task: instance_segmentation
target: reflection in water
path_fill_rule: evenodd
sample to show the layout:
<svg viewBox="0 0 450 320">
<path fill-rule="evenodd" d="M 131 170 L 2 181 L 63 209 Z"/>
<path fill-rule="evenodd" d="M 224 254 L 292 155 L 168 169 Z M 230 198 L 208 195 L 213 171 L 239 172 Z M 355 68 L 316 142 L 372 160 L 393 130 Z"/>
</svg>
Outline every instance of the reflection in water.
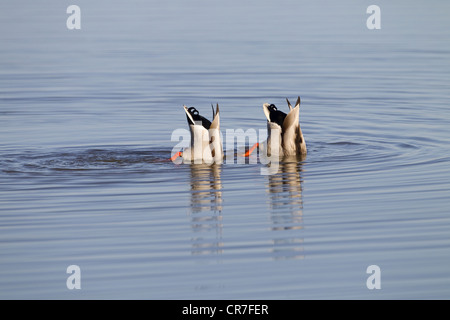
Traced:
<svg viewBox="0 0 450 320">
<path fill-rule="evenodd" d="M 303 239 L 300 232 L 302 228 L 302 212 L 303 208 L 301 178 L 302 165 L 301 160 L 298 156 L 285 157 L 280 161 L 278 174 L 268 175 L 269 182 L 267 183 L 271 213 L 272 230 L 276 232 L 276 236 L 273 240 L 273 247 L 272 251 L 275 259 L 290 259 L 303 258 Z"/>
<path fill-rule="evenodd" d="M 192 239 L 192 254 L 205 254 L 222 253 L 223 242 L 222 241 L 222 193 L 221 170 L 221 165 L 217 164 L 210 165 L 202 164 L 193 164 L 190 166 L 191 170 L 191 225 L 194 235 Z"/>
</svg>

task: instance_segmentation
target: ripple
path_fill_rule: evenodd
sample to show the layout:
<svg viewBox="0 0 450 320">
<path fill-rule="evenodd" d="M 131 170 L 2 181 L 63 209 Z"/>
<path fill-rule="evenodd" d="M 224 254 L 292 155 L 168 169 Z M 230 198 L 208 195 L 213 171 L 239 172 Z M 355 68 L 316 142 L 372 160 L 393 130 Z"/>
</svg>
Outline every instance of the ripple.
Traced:
<svg viewBox="0 0 450 320">
<path fill-rule="evenodd" d="M 138 150 L 130 148 L 109 148 L 94 149 L 72 148 L 70 151 L 66 150 L 39 153 L 34 151 L 26 151 L 19 153 L 5 154 L 0 162 L 2 172 L 9 174 L 36 174 L 50 172 L 87 172 L 100 170 L 113 172 L 134 171 L 139 170 L 146 171 L 168 169 L 173 166 L 169 160 L 170 151 L 161 149 L 151 150 Z"/>
</svg>

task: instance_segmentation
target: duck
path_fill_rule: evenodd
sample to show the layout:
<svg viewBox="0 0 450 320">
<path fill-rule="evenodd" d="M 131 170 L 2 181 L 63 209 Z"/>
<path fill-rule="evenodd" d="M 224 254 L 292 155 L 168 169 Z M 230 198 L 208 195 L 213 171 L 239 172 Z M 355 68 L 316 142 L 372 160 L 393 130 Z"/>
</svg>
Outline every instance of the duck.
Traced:
<svg viewBox="0 0 450 320">
<path fill-rule="evenodd" d="M 278 153 L 281 157 L 295 155 L 305 156 L 307 153 L 306 143 L 300 127 L 299 118 L 299 112 L 301 100 L 299 96 L 294 107 L 293 108 L 288 98 L 286 100 L 290 111 L 287 114 L 277 108 L 274 104 L 264 103 L 263 106 L 263 110 L 267 120 L 268 139 L 261 144 L 257 143 L 244 154 L 244 156 L 249 156 L 255 148 L 259 147 L 260 151 L 265 152 L 269 156 L 271 156 L 273 150 L 271 145 L 274 141 L 279 145 L 279 149 Z"/>
<path fill-rule="evenodd" d="M 190 146 L 182 151 L 175 153 L 169 160 L 175 161 L 178 157 L 182 157 L 183 162 L 205 163 L 209 164 L 216 163 L 222 163 L 224 155 L 221 136 L 220 133 L 220 113 L 219 106 L 217 103 L 215 111 L 213 106 L 211 104 L 213 116 L 212 121 L 199 114 L 199 111 L 194 107 L 189 107 L 183 105 L 190 131 L 191 137 Z"/>
</svg>

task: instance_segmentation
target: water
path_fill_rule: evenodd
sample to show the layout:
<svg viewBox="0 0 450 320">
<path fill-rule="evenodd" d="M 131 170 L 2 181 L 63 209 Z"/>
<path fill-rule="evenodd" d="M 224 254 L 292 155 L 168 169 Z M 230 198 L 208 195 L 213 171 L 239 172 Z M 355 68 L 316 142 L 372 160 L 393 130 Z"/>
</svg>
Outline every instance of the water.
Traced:
<svg viewBox="0 0 450 320">
<path fill-rule="evenodd" d="M 0 298 L 32 299 L 130 299 L 446 299 L 450 298 L 450 149 L 450 42 L 450 5 L 446 2 L 379 1 L 382 30 L 368 30 L 366 9 L 373 2 L 323 1 L 316 3 L 297 1 L 172 1 L 164 3 L 153 1 L 75 1 L 81 8 L 81 30 L 66 29 L 66 8 L 74 3 L 54 1 L 5 1 L 0 4 Z M 270 101 L 286 112 L 285 97 L 293 101 L 301 95 L 300 120 L 308 148 L 307 158 L 282 161 L 277 175 L 260 175 L 262 164 L 176 165 L 167 160 L 177 141 L 170 141 L 173 129 L 188 127 L 181 105 L 195 106 L 210 118 L 210 103 L 220 103 L 222 133 L 227 129 L 265 129 L 262 104 Z M 366 268 L 372 264 L 381 267 L 381 290 L 368 290 Z M 75 264 L 81 268 L 81 290 L 68 290 L 66 267 Z"/>
</svg>

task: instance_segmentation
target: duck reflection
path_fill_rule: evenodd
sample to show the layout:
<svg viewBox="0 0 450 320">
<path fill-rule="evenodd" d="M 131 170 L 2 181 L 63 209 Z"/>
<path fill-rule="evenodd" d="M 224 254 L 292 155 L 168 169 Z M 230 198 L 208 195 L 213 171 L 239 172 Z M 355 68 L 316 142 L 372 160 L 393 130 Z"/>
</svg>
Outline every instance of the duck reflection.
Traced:
<svg viewBox="0 0 450 320">
<path fill-rule="evenodd" d="M 302 180 L 301 176 L 302 168 L 301 157 L 296 155 L 282 158 L 279 164 L 279 170 L 276 174 L 268 175 L 268 181 L 267 186 L 271 213 L 272 231 L 276 232 L 276 236 L 273 240 L 273 247 L 272 252 L 275 259 L 292 259 L 303 258 L 303 238 L 301 237 L 303 205 L 302 198 Z"/>
<path fill-rule="evenodd" d="M 192 254 L 205 254 L 222 253 L 223 244 L 222 239 L 222 195 L 221 168 L 221 164 L 206 165 L 208 164 L 191 164 L 191 203 L 190 207 L 191 225 L 194 235 L 192 239 Z"/>
</svg>

